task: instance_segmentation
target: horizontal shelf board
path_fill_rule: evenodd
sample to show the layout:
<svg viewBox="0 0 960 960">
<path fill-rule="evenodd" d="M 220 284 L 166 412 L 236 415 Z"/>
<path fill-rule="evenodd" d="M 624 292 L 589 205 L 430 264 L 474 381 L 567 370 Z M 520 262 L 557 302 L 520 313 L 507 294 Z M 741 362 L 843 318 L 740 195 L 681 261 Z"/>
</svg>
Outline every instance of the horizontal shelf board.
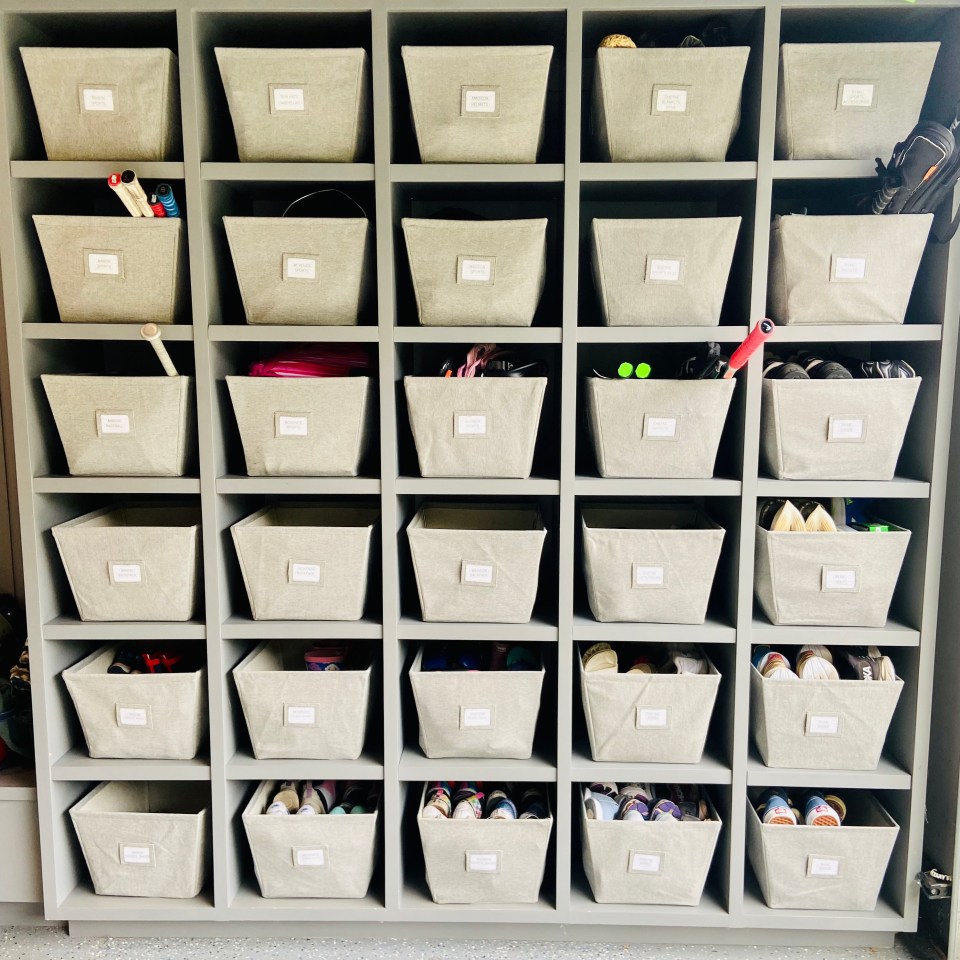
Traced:
<svg viewBox="0 0 960 960">
<path fill-rule="evenodd" d="M 889 619 L 885 627 L 785 626 L 776 626 L 765 620 L 754 618 L 750 631 L 752 643 L 769 645 L 773 647 L 779 644 L 873 645 L 880 646 L 918 646 L 920 641 L 920 632 Z"/>
<path fill-rule="evenodd" d="M 705 624 L 673 624 L 625 622 L 601 623 L 584 611 L 573 615 L 572 633 L 574 642 L 595 642 L 602 641 L 613 642 L 636 641 L 681 643 L 734 643 L 736 639 L 736 628 L 708 616 Z"/>
<path fill-rule="evenodd" d="M 743 916 L 743 926 L 747 928 L 759 928 L 819 930 L 862 930 L 866 932 L 897 931 L 913 929 L 916 924 L 911 925 L 892 907 L 881 899 L 874 911 L 844 911 L 780 908 L 774 909 L 767 906 L 751 875 L 744 893 Z"/>
<path fill-rule="evenodd" d="M 724 343 L 732 343 L 742 341 L 747 335 L 750 329 L 745 325 L 696 326 L 692 327 L 670 326 L 663 327 L 651 326 L 588 326 L 582 325 L 577 327 L 576 334 L 578 343 L 702 343 L 709 340 Z"/>
<path fill-rule="evenodd" d="M 417 494 L 433 496 L 457 495 L 498 496 L 555 496 L 560 494 L 560 481 L 539 477 L 523 479 L 488 478 L 435 478 L 399 477 L 396 483 L 396 491 L 400 494 Z"/>
<path fill-rule="evenodd" d="M 36 774 L 34 770 L 26 769 L 11 768 L 0 772 L 0 803 L 7 801 L 22 801 L 35 802 L 37 797 Z"/>
<path fill-rule="evenodd" d="M 379 495 L 381 488 L 380 479 L 361 477 L 251 477 L 236 475 L 228 475 L 216 479 L 216 492 L 222 494 L 255 494 L 332 495 Z"/>
<path fill-rule="evenodd" d="M 379 758 L 365 751 L 357 760 L 323 760 L 298 758 L 257 760 L 249 749 L 244 748 L 237 751 L 226 763 L 226 777 L 230 780 L 294 779 L 299 780 L 321 779 L 348 780 L 383 780 L 385 768 Z"/>
<path fill-rule="evenodd" d="M 712 745 L 708 745 L 700 762 L 695 764 L 669 763 L 647 763 L 592 760 L 588 741 L 584 739 L 575 743 L 571 765 L 571 780 L 577 783 L 587 783 L 605 781 L 636 783 L 664 783 L 731 784 L 732 776 L 730 766 L 722 760 Z"/>
<path fill-rule="evenodd" d="M 811 325 L 807 324 L 789 325 L 779 324 L 776 328 L 769 342 L 775 347 L 776 343 L 862 342 L 938 341 L 942 338 L 942 328 L 940 324 L 855 324 Z"/>
<path fill-rule="evenodd" d="M 577 923 L 616 924 L 663 926 L 707 926 L 724 927 L 729 925 L 728 911 L 708 884 L 698 905 L 688 906 L 645 904 L 600 904 L 595 901 L 588 880 L 581 874 L 573 879 L 570 894 L 570 908 L 572 920 Z"/>
<path fill-rule="evenodd" d="M 814 160 L 775 160 L 773 166 L 773 179 L 837 179 L 860 178 L 871 179 L 876 176 L 876 163 L 871 160 L 837 160 L 818 159 Z"/>
<path fill-rule="evenodd" d="M 369 181 L 374 180 L 374 165 L 370 163 L 277 162 L 229 162 L 207 161 L 200 164 L 201 179 L 211 181 L 314 181 L 318 182 Z"/>
<path fill-rule="evenodd" d="M 200 479 L 193 477 L 74 477 L 53 475 L 34 478 L 33 487 L 35 493 L 98 494 L 200 494 Z"/>
<path fill-rule="evenodd" d="M 869 789 L 876 790 L 908 790 L 911 786 L 912 778 L 900 765 L 883 756 L 876 771 L 831 770 L 766 767 L 752 743 L 747 768 L 747 786 L 765 787 L 776 786 L 792 788 Z"/>
<path fill-rule="evenodd" d="M 675 496 L 679 497 L 708 496 L 722 496 L 737 497 L 741 495 L 742 483 L 738 480 L 720 478 L 702 479 L 613 479 L 582 475 L 577 475 L 575 483 L 575 494 L 579 496 Z"/>
<path fill-rule="evenodd" d="M 399 765 L 399 780 L 406 781 L 461 780 L 539 782 L 555 782 L 557 778 L 556 766 L 536 748 L 532 757 L 526 760 L 479 758 L 450 758 L 430 759 L 424 756 L 418 746 L 403 748 Z"/>
<path fill-rule="evenodd" d="M 355 899 L 263 898 L 255 878 L 244 880 L 226 911 L 226 916 L 231 919 L 254 920 L 318 921 L 327 920 L 361 922 L 367 919 L 381 921 L 385 912 L 385 907 L 380 897 L 371 892 L 366 897 Z"/>
<path fill-rule="evenodd" d="M 47 339 L 118 340 L 140 340 L 141 324 L 113 323 L 65 323 L 57 321 L 53 322 L 22 323 L 23 337 L 27 339 Z M 163 340 L 189 341 L 195 338 L 192 324 L 159 324 Z"/>
<path fill-rule="evenodd" d="M 430 343 L 467 342 L 471 343 L 488 342 L 492 339 L 498 343 L 560 343 L 562 339 L 562 327 L 471 327 L 449 326 L 395 326 L 394 331 L 394 342 Z"/>
<path fill-rule="evenodd" d="M 326 325 L 254 325 L 227 323 L 214 323 L 207 326 L 208 337 L 211 341 L 226 342 L 377 342 L 379 337 L 379 328 L 375 325 L 334 326 Z"/>
<path fill-rule="evenodd" d="M 449 183 L 492 182 L 527 183 L 560 182 L 564 181 L 564 164 L 463 163 L 457 164 L 433 163 L 391 163 L 389 170 L 390 181 L 396 183 Z"/>
<path fill-rule="evenodd" d="M 211 777 L 209 761 L 203 757 L 189 760 L 93 759 L 80 749 L 72 749 L 51 765 L 52 779 L 59 781 L 99 781 L 120 780 L 173 781 L 208 781 Z"/>
<path fill-rule="evenodd" d="M 13 160 L 10 164 L 11 176 L 17 179 L 106 179 L 112 173 L 134 168 L 139 179 L 176 180 L 183 180 L 185 167 L 182 162 L 157 162 L 113 160 L 77 161 Z M 118 199 L 118 216 L 121 209 Z"/>
<path fill-rule="evenodd" d="M 465 921 L 470 922 L 542 923 L 557 922 L 557 910 L 543 896 L 535 903 L 486 903 L 464 904 L 436 904 L 431 898 L 425 883 L 419 884 L 409 877 L 401 892 L 400 909 L 405 920 L 441 923 Z"/>
<path fill-rule="evenodd" d="M 367 619 L 356 621 L 313 621 L 309 620 L 297 621 L 257 621 L 244 616 L 232 615 L 225 620 L 221 627 L 221 634 L 224 639 L 312 639 L 377 640 L 383 637 L 383 629 L 380 623 Z"/>
<path fill-rule="evenodd" d="M 70 921 L 138 921 L 200 921 L 213 919 L 214 909 L 212 892 L 206 889 L 198 897 L 190 899 L 102 896 L 96 895 L 88 882 L 84 881 L 70 892 L 60 905 L 53 908 L 53 918 Z"/>
<path fill-rule="evenodd" d="M 784 497 L 843 497 L 925 499 L 930 497 L 930 483 L 897 477 L 890 481 L 807 480 L 779 480 L 763 477 L 758 480 L 757 489 L 758 496 Z"/>
<path fill-rule="evenodd" d="M 146 621 L 85 622 L 74 616 L 59 616 L 44 624 L 42 628 L 43 640 L 80 640 L 108 642 L 122 640 L 138 641 L 145 640 L 204 640 L 207 634 L 204 621 L 195 620 L 186 622 Z"/>
<path fill-rule="evenodd" d="M 581 182 L 596 181 L 695 181 L 754 180 L 757 175 L 757 163 L 752 161 L 672 162 L 622 163 L 590 162 L 580 164 L 580 178 Z"/>
<path fill-rule="evenodd" d="M 438 640 L 473 640 L 492 641 L 508 636 L 516 643 L 541 641 L 546 642 L 554 642 L 558 640 L 559 631 L 557 626 L 535 616 L 529 623 L 514 624 L 457 622 L 426 622 L 406 616 L 401 616 L 398 626 L 398 639 L 427 641 Z"/>
</svg>

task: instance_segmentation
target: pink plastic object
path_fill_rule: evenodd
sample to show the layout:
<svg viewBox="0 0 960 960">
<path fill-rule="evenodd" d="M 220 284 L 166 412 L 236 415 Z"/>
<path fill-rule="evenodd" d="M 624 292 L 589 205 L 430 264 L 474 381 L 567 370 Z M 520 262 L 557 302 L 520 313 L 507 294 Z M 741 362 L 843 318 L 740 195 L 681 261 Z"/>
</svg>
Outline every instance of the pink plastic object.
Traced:
<svg viewBox="0 0 960 960">
<path fill-rule="evenodd" d="M 775 328 L 774 322 L 766 318 L 760 321 L 748 335 L 733 354 L 729 362 L 727 371 L 723 375 L 724 379 L 732 378 L 734 374 L 745 365 L 749 358 L 772 334 Z"/>
<path fill-rule="evenodd" d="M 369 359 L 365 349 L 355 344 L 312 344 L 278 354 L 268 359 L 254 362 L 249 369 L 249 376 L 261 376 L 299 378 L 306 377 L 328 377 L 349 376 L 353 370 L 366 370 L 369 366 Z"/>
</svg>

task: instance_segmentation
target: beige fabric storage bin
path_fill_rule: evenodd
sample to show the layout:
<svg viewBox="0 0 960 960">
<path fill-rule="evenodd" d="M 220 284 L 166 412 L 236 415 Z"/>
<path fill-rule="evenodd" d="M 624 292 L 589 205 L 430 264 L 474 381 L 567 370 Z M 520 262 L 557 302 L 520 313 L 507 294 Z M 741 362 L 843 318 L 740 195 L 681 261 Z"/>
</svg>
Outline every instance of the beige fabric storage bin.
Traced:
<svg viewBox="0 0 960 960">
<path fill-rule="evenodd" d="M 894 42 L 890 43 L 817 43 L 781 45 L 776 136 L 777 157 L 784 159 L 887 159 L 893 146 L 904 138 L 918 121 L 940 44 L 936 42 Z"/>
<path fill-rule="evenodd" d="M 266 898 L 323 898 L 353 899 L 366 897 L 373 874 L 376 858 L 379 809 L 373 813 L 330 816 L 299 817 L 266 815 L 264 811 L 278 788 L 278 781 L 262 781 L 242 814 L 242 818 L 262 896 Z"/>
<path fill-rule="evenodd" d="M 405 376 L 404 383 L 407 406 L 421 473 L 425 477 L 485 477 L 526 478 L 530 476 L 541 411 L 547 383 L 547 377 L 457 378 Z"/>
<path fill-rule="evenodd" d="M 84 216 L 33 215 L 60 317 L 62 322 L 171 323 L 176 319 L 184 293 L 186 242 L 182 218 L 149 218 Z"/>
<path fill-rule="evenodd" d="M 903 323 L 933 217 L 930 213 L 898 216 L 825 216 L 791 215 L 777 217 L 772 224 L 769 266 L 768 308 L 771 317 L 781 324 Z"/>
<path fill-rule="evenodd" d="M 421 162 L 534 163 L 543 137 L 547 81 L 553 46 L 405 46 L 401 48 Z"/>
<path fill-rule="evenodd" d="M 42 374 L 41 381 L 53 414 L 71 476 L 181 476 L 186 472 L 188 458 L 195 442 L 195 404 L 192 377 L 131 377 L 56 375 Z"/>
<path fill-rule="evenodd" d="M 708 800 L 712 819 L 699 822 L 599 821 L 588 819 L 581 795 L 578 805 L 580 813 L 584 870 L 597 903 L 688 905 L 693 906 L 699 904 L 713 858 L 722 825 L 712 801 Z"/>
<path fill-rule="evenodd" d="M 290 378 L 276 377 L 227 376 L 226 380 L 243 447 L 248 476 L 356 476 L 368 447 L 375 406 L 372 380 L 366 377 Z"/>
<path fill-rule="evenodd" d="M 743 81 L 750 47 L 653 49 L 601 48 L 597 50 L 594 78 L 592 123 L 594 138 L 604 160 L 618 162 L 683 161 L 723 161 L 739 127 Z"/>
<path fill-rule="evenodd" d="M 233 525 L 231 530 L 254 620 L 360 620 L 363 615 L 371 556 L 371 539 L 380 512 L 376 508 L 341 504 L 286 503 L 266 507 Z"/>
<path fill-rule="evenodd" d="M 649 219 L 593 219 L 591 226 L 591 264 L 604 322 L 608 326 L 718 326 L 741 220 L 740 216 L 711 218 Z"/>
<path fill-rule="evenodd" d="M 269 641 L 261 644 L 232 671 L 237 687 L 254 754 L 257 759 L 292 758 L 331 760 L 359 759 L 364 746 L 369 712 L 372 668 L 317 671 L 304 669 L 304 644 Z"/>
<path fill-rule="evenodd" d="M 878 766 L 888 729 L 904 686 L 903 681 L 806 680 L 786 683 L 763 678 L 755 668 L 751 667 L 751 722 L 757 746 L 766 766 L 810 769 L 875 770 Z"/>
<path fill-rule="evenodd" d="M 892 480 L 921 381 L 917 376 L 911 379 L 845 380 L 762 380 L 761 451 L 765 468 L 775 479 Z"/>
<path fill-rule="evenodd" d="M 200 507 L 164 504 L 132 503 L 100 509 L 54 526 L 52 530 L 82 621 L 188 621 L 194 616 L 198 599 Z"/>
<path fill-rule="evenodd" d="M 424 856 L 427 883 L 435 903 L 501 903 L 506 904 L 537 903 L 544 875 L 547 850 L 553 825 L 552 812 L 546 819 L 489 820 L 465 819 L 428 819 L 419 814 L 417 819 Z M 423 809 L 426 793 L 424 788 L 419 810 Z"/>
<path fill-rule="evenodd" d="M 712 478 L 718 450 L 735 385 L 735 380 L 609 380 L 589 376 L 584 383 L 586 398 L 586 416 L 600 477 L 607 478 Z"/>
<path fill-rule="evenodd" d="M 103 782 L 69 810 L 97 896 L 195 898 L 203 888 L 209 856 L 208 822 L 209 784 L 165 781 L 133 782 Z"/>
<path fill-rule="evenodd" d="M 107 673 L 118 651 L 118 646 L 106 646 L 63 671 L 63 679 L 77 712 L 90 756 L 94 758 L 115 758 L 189 760 L 197 755 L 206 725 L 207 707 L 206 670 L 202 668 L 191 672 L 131 675 Z"/>
<path fill-rule="evenodd" d="M 581 519 L 583 538 L 584 570 L 590 609 L 599 622 L 703 623 L 724 537 L 725 531 L 697 509 L 680 505 L 627 507 L 604 505 L 583 507 Z M 695 523 L 692 529 L 675 528 Z"/>
<path fill-rule="evenodd" d="M 369 70 L 366 51 L 361 48 L 323 49 L 277 49 L 214 47 L 234 129 L 240 161 L 356 162 L 364 147 L 369 123 Z"/>
<path fill-rule="evenodd" d="M 247 323 L 340 326 L 357 324 L 372 287 L 372 239 L 369 220 L 363 218 L 235 217 L 225 216 L 223 220 L 245 312 Z"/>
<path fill-rule="evenodd" d="M 510 759 L 527 759 L 531 757 L 545 671 L 541 662 L 540 670 L 463 672 L 457 671 L 422 671 L 422 646 L 409 671 L 419 722 L 419 743 L 427 758 L 462 757 Z"/>
<path fill-rule="evenodd" d="M 584 671 L 578 651 L 581 694 L 593 761 L 682 763 L 699 763 L 702 757 L 721 677 L 711 660 L 701 651 L 709 666 L 709 674 L 637 674 Z"/>
<path fill-rule="evenodd" d="M 181 150 L 178 61 L 170 49 L 157 48 L 20 47 L 20 51 L 38 117 L 47 160 L 86 160 L 161 161 L 179 158 Z"/>
<path fill-rule="evenodd" d="M 872 796 L 859 794 L 844 795 L 849 812 L 841 828 L 761 824 L 751 801 L 747 803 L 747 852 L 767 905 L 772 908 L 874 911 L 890 857 L 900 828 Z"/>
<path fill-rule="evenodd" d="M 427 326 L 531 326 L 542 294 L 546 271 L 546 219 L 486 221 L 468 221 L 403 218 L 402 224 L 420 323 Z"/>
<path fill-rule="evenodd" d="M 757 526 L 755 564 L 755 594 L 764 612 L 774 625 L 866 626 L 884 627 L 911 533 L 893 524 L 888 532 L 876 533 L 856 531 L 843 525 L 842 507 L 833 511 L 839 532 L 772 532 Z"/>
<path fill-rule="evenodd" d="M 547 531 L 536 507 L 506 504 L 424 504 L 407 528 L 423 621 L 525 623 L 531 619 L 537 592 L 540 560 Z"/>
</svg>

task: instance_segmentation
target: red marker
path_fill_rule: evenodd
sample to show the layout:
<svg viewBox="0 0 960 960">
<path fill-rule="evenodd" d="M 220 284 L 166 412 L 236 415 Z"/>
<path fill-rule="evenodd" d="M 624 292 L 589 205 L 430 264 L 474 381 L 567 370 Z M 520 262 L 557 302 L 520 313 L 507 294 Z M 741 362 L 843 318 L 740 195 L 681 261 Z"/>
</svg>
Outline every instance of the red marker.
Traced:
<svg viewBox="0 0 960 960">
<path fill-rule="evenodd" d="M 746 364 L 750 357 L 772 334 L 775 328 L 773 321 L 766 318 L 760 321 L 731 356 L 727 369 L 723 375 L 722 379 L 729 379 Z"/>
</svg>

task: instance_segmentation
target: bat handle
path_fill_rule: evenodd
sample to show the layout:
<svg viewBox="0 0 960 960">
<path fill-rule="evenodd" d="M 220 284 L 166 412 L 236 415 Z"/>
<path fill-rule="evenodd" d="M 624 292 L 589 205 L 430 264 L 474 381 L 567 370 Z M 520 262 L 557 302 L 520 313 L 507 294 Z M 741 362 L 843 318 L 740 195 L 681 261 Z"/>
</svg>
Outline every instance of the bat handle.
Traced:
<svg viewBox="0 0 960 960">
<path fill-rule="evenodd" d="M 750 357 L 772 334 L 775 328 L 774 322 L 764 317 L 752 330 L 732 355 L 723 378 L 729 379 L 746 364 Z"/>
<path fill-rule="evenodd" d="M 177 370 L 165 347 L 161 341 L 161 331 L 157 324 L 151 323 L 147 323 L 142 326 L 140 330 L 140 334 L 142 338 L 148 341 L 153 348 L 167 375 L 173 377 L 179 376 Z"/>
</svg>

